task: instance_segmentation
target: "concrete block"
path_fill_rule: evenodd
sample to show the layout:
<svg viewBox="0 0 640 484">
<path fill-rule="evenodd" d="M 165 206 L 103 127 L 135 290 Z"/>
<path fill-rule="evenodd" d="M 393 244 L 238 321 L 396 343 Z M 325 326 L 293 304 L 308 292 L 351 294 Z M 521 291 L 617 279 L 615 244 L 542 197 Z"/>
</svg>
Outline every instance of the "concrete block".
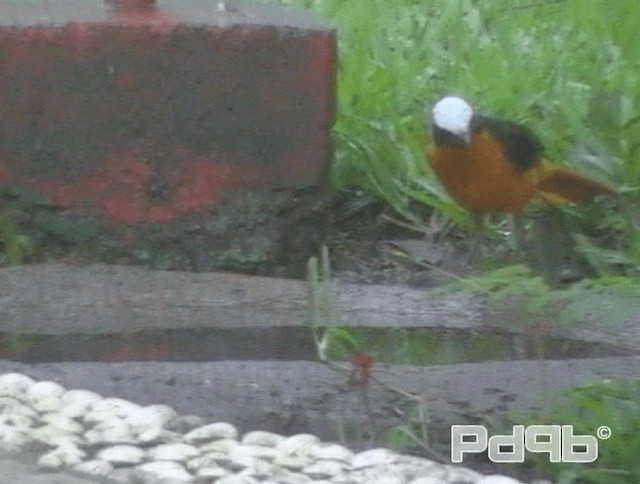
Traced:
<svg viewBox="0 0 640 484">
<path fill-rule="evenodd" d="M 229 3 L 223 11 L 214 0 L 124 1 L 125 8 L 114 8 L 114 0 L 0 0 L 0 182 L 29 188 L 49 196 L 61 206 L 98 215 L 112 222 L 129 224 L 169 222 L 202 210 L 211 210 L 233 193 L 281 188 L 290 189 L 321 184 L 332 157 L 331 129 L 335 107 L 335 32 L 306 14 L 273 6 Z"/>
</svg>

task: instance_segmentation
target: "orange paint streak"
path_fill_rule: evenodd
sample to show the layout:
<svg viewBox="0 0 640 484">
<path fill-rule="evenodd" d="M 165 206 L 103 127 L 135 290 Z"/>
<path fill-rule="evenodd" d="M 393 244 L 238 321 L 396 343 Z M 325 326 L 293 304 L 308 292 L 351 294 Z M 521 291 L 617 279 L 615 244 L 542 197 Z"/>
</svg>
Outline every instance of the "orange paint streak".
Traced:
<svg viewBox="0 0 640 484">
<path fill-rule="evenodd" d="M 160 223 L 169 222 L 174 219 L 179 215 L 172 207 L 168 206 L 153 206 L 149 207 L 146 215 L 146 219 L 150 222 L 155 223 Z"/>
<path fill-rule="evenodd" d="M 146 211 L 144 205 L 132 195 L 128 196 L 115 196 L 105 201 L 103 207 L 109 217 L 113 222 L 124 223 L 135 223 L 144 220 Z"/>
<path fill-rule="evenodd" d="M 326 86 L 325 81 L 327 75 L 332 76 L 334 71 L 335 59 L 335 38 L 331 33 L 319 32 L 311 37 L 311 52 L 308 58 L 308 63 L 306 67 L 302 72 L 305 82 L 315 89 L 319 88 L 322 89 Z"/>
<path fill-rule="evenodd" d="M 68 207 L 78 207 L 88 203 L 106 215 L 109 220 L 116 223 L 167 222 L 186 214 L 210 207 L 219 202 L 227 191 L 244 181 L 245 175 L 229 165 L 211 162 L 191 150 L 176 147 L 170 157 L 180 168 L 172 177 L 167 201 L 154 201 L 151 194 L 152 177 L 154 173 L 154 166 L 146 160 L 137 148 L 114 153 L 105 161 L 103 168 L 91 173 L 72 183 L 58 186 L 50 182 L 35 182 L 30 184 L 43 192 L 52 195 L 56 203 Z"/>
<path fill-rule="evenodd" d="M 172 204 L 176 207 L 179 212 L 185 213 L 190 212 L 200 207 L 219 200 L 225 188 L 229 188 L 228 180 L 231 168 L 225 165 L 208 162 L 193 162 L 187 169 L 187 173 L 172 197 Z"/>
<path fill-rule="evenodd" d="M 64 26 L 61 30 L 57 30 L 54 40 L 63 51 L 77 58 L 90 58 L 96 50 L 98 46 L 96 32 L 92 30 L 89 26 L 79 23 L 71 23 Z"/>
<path fill-rule="evenodd" d="M 119 23 L 128 27 L 133 26 L 143 26 L 154 32 L 169 32 L 176 26 L 177 20 L 175 15 L 167 11 L 151 7 L 139 6 L 141 7 L 131 6 L 130 8 L 116 9 L 114 13 L 114 20 Z"/>
</svg>

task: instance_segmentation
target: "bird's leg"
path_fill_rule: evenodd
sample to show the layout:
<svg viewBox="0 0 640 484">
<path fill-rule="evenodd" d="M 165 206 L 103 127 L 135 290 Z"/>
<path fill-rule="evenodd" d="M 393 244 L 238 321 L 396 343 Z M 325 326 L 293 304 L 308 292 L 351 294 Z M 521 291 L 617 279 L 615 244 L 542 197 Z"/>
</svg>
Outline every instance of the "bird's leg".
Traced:
<svg viewBox="0 0 640 484">
<path fill-rule="evenodd" d="M 471 213 L 471 222 L 472 238 L 469 245 L 469 250 L 465 262 L 467 264 L 474 262 L 478 257 L 480 250 L 485 228 L 483 216 L 478 213 Z"/>
<path fill-rule="evenodd" d="M 580 262 L 575 250 L 575 242 L 573 236 L 567 227 L 562 210 L 550 205 L 536 212 L 531 226 L 527 253 L 529 262 L 533 268 L 544 276 L 548 284 L 552 287 L 560 287 L 563 283 L 579 279 L 583 271 L 580 267 Z"/>
<path fill-rule="evenodd" d="M 511 233 L 516 251 L 521 253 L 526 256 L 529 252 L 525 222 L 524 217 L 520 214 L 514 214 L 510 216 Z"/>
</svg>

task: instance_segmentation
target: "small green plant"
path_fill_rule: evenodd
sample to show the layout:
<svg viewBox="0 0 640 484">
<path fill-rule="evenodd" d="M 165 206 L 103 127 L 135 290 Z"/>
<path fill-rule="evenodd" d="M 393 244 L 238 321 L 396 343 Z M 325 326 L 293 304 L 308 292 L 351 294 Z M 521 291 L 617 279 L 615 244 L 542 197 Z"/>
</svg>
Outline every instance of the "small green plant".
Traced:
<svg viewBox="0 0 640 484">
<path fill-rule="evenodd" d="M 12 334 L 6 333 L 1 335 L 0 336 L 0 353 L 5 358 L 19 357 L 30 349 L 42 343 L 45 338 L 45 336 L 24 334 Z"/>
<path fill-rule="evenodd" d="M 429 411 L 429 407 L 424 400 L 419 399 L 408 417 L 406 422 L 389 429 L 385 434 L 385 444 L 389 447 L 398 451 L 405 451 L 408 449 L 419 449 L 420 453 L 425 454 L 442 462 L 446 462 L 445 456 L 441 454 L 431 442 L 430 433 L 430 427 L 431 421 Z"/>
<path fill-rule="evenodd" d="M 527 458 L 532 460 L 537 470 L 560 484 L 608 484 L 613 482 L 621 484 L 634 484 L 640 481 L 640 391 L 640 378 L 628 378 L 627 379 L 607 380 L 586 384 L 561 391 L 544 412 L 531 414 L 512 414 L 508 420 L 514 424 L 527 425 L 573 425 L 574 435 L 596 435 L 599 428 L 606 426 L 610 431 L 610 438 L 599 439 L 597 461 L 587 464 L 549 463 L 547 454 L 527 454 Z"/>
<path fill-rule="evenodd" d="M 60 245 L 65 247 L 80 246 L 86 246 L 99 238 L 99 227 L 95 222 L 84 220 L 72 220 L 56 206 L 50 199 L 32 190 L 7 184 L 0 185 L 0 250 L 3 254 L 5 263 L 11 265 L 23 263 L 36 253 L 36 248 L 41 248 L 49 244 Z"/>
<path fill-rule="evenodd" d="M 360 345 L 352 332 L 342 326 L 334 284 L 332 280 L 328 249 L 324 245 L 321 250 L 320 263 L 315 256 L 309 259 L 307 270 L 307 278 L 309 293 L 309 319 L 314 340 L 317 350 L 319 360 L 325 362 L 333 358 L 343 358 L 359 350 Z"/>
<path fill-rule="evenodd" d="M 34 254 L 35 250 L 35 245 L 32 239 L 26 235 L 20 233 L 18 225 L 13 217 L 7 213 L 0 215 L 0 255 L 5 265 L 13 266 L 23 263 L 26 259 Z"/>
<path fill-rule="evenodd" d="M 354 328 L 345 327 L 339 312 L 336 289 L 332 280 L 328 249 L 323 245 L 319 262 L 316 257 L 311 257 L 308 263 L 307 279 L 309 291 L 309 320 L 319 360 L 350 374 L 349 382 L 356 385 L 363 412 L 363 419 L 350 434 L 358 435 L 360 439 L 366 435 L 370 446 L 379 438 L 395 448 L 401 449 L 418 447 L 424 452 L 434 457 L 442 458 L 430 445 L 428 437 L 429 414 L 427 405 L 420 397 L 386 385 L 376 377 L 373 368 L 374 360 L 369 353 L 372 340 L 367 338 L 366 333 Z M 372 382 L 410 402 L 415 403 L 415 411 L 404 424 L 384 429 L 384 433 L 380 435 L 374 412 L 369 403 L 369 387 Z M 339 430 L 341 435 L 346 439 L 348 424 L 344 424 Z M 343 366 L 332 361 L 349 359 L 350 366 Z"/>
</svg>

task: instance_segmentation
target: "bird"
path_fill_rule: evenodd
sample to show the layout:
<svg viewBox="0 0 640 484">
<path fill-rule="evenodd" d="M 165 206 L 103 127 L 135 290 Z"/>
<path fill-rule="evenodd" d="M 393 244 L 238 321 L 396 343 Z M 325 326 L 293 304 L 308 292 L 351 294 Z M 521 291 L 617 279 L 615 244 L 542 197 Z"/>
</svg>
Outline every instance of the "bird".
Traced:
<svg viewBox="0 0 640 484">
<path fill-rule="evenodd" d="M 534 199 L 539 198 L 555 206 L 567 203 L 578 203 L 592 200 L 598 195 L 605 194 L 612 195 L 616 192 L 606 185 L 579 175 L 568 168 L 545 158 L 543 145 L 533 132 L 526 127 L 516 123 L 476 114 L 468 102 L 458 96 L 446 96 L 435 103 L 430 114 L 430 120 L 433 144 L 427 149 L 427 161 L 435 175 L 452 198 L 469 213 L 475 226 L 481 228 L 486 214 L 497 213 L 513 215 L 516 246 L 525 244 L 521 218 L 526 207 Z M 472 245 L 471 253 L 476 250 L 477 237 Z"/>
</svg>

